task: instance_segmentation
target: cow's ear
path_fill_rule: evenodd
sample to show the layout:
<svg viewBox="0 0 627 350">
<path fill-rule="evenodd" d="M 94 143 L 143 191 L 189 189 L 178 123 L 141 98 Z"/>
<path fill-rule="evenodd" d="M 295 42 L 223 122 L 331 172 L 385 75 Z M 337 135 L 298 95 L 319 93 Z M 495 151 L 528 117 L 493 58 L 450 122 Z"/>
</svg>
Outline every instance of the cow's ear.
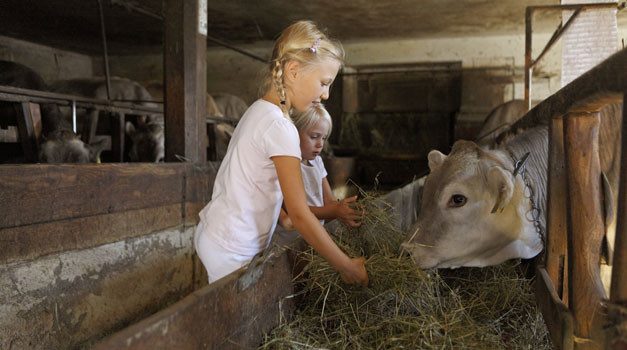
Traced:
<svg viewBox="0 0 627 350">
<path fill-rule="evenodd" d="M 446 158 L 447 156 L 444 154 L 436 150 L 433 150 L 429 152 L 428 157 L 428 165 L 431 171 L 432 172 L 441 166 L 441 165 Z"/>
<path fill-rule="evenodd" d="M 503 169 L 499 167 L 492 167 L 488 173 L 488 181 L 490 190 L 495 196 L 496 200 L 491 212 L 494 213 L 498 211 L 502 211 L 512 198 L 514 186 L 511 175 Z"/>
</svg>

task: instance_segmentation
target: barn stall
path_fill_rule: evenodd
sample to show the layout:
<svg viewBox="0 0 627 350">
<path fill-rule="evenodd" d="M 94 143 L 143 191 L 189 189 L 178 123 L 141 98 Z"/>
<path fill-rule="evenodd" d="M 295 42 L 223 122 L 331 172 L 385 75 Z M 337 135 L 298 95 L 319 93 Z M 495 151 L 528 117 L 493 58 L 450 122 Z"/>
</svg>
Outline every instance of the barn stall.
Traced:
<svg viewBox="0 0 627 350">
<path fill-rule="evenodd" d="M 202 288 L 204 271 L 192 252 L 191 237 L 199 211 L 209 200 L 217 163 L 205 162 L 204 127 L 194 111 L 204 110 L 203 65 L 207 64 L 207 90 L 235 92 L 253 101 L 255 94 L 251 81 L 263 63 L 227 49 L 205 46 L 205 38 L 186 35 L 189 31 L 195 34 L 195 22 L 184 19 L 197 17 L 195 1 L 191 6 L 162 9 L 166 40 L 165 56 L 128 51 L 107 58 L 114 75 L 130 76 L 139 81 L 164 78 L 170 110 L 166 108 L 166 164 L 36 165 L 2 165 L 3 218 L 1 234 L 3 238 L 3 300 L 2 345 L 20 348 L 74 347 L 89 344 L 161 309 L 165 310 L 104 341 L 100 347 L 117 347 L 121 344 L 188 344 L 192 347 L 222 344 L 228 333 L 221 329 L 203 334 L 202 320 L 216 326 L 230 317 L 242 343 L 254 346 L 271 325 L 260 326 L 247 316 L 256 312 L 262 320 L 278 318 L 277 300 L 291 291 L 291 267 L 296 259 L 284 253 L 272 267 L 281 273 L 267 272 L 245 292 L 232 296 L 239 276 L 232 276 L 214 286 Z M 416 38 L 388 40 L 376 38 L 345 43 L 348 61 L 329 103 L 338 132 L 331 139 L 341 154 L 357 165 L 350 170 L 361 185 L 371 186 L 376 174 L 387 189 L 406 183 L 425 172 L 425 152 L 434 147 L 445 151 L 453 139 L 470 138 L 489 109 L 504 100 L 523 96 L 523 38 L 514 28 L 475 32 L 464 38 L 431 22 L 418 27 L 414 20 L 398 30 L 413 33 Z M 85 75 L 104 75 L 104 58 L 74 53 L 76 42 L 63 51 L 51 48 L 63 41 L 63 36 L 34 44 L 33 34 L 21 33 L 20 40 L 3 36 L 3 58 L 32 62 L 57 57 L 63 57 L 49 75 L 76 74 L 76 61 L 87 67 Z M 226 5 L 209 4 L 209 33 L 236 41 L 238 24 L 246 42 L 273 38 L 242 18 L 246 10 L 233 11 Z M 544 67 L 535 69 L 533 100 L 541 100 L 557 90 L 559 58 L 548 56 Z M 375 153 L 397 129 L 400 123 L 403 143 Z M 447 23 L 460 23 L 471 7 L 460 12 L 442 11 L 436 17 L 448 18 Z M 512 23 L 523 23 L 524 5 L 510 3 Z M 267 58 L 268 42 L 259 45 L 245 44 L 246 51 Z M 269 3 L 263 8 L 268 13 L 287 8 L 300 13 L 294 5 Z M 423 128 L 435 128 L 441 137 L 415 136 L 411 131 Z M 551 116 L 565 114 L 575 102 L 552 108 Z M 180 330 L 179 336 L 155 337 L 163 328 Z M 598 93 L 625 91 L 621 85 L 600 87 Z M 240 303 L 250 303 L 243 314 L 227 315 Z M 385 8 L 371 7 L 369 14 L 385 18 Z M 286 20 L 284 24 L 260 27 L 274 33 L 291 22 Z M 350 38 L 350 29 L 339 27 L 334 34 Z M 215 341 L 199 336 L 184 340 L 187 331 L 208 336 Z M 337 19 L 337 23 L 350 23 L 350 11 Z M 141 16 L 145 28 L 155 28 L 155 23 Z M 475 19 L 475 26 L 486 30 L 483 19 Z M 384 115 L 386 124 L 378 125 L 375 116 Z M 175 164 L 181 155 L 192 162 Z M 15 35 L 16 25 L 2 32 Z M 375 33 L 384 29 L 364 25 Z M 331 21 L 319 19 L 325 26 L 332 27 Z M 26 5 L 13 4 L 13 12 Z M 219 22 L 231 22 L 220 30 Z M 289 301 L 281 310 L 289 313 Z M 206 321 L 207 313 L 218 320 Z M 490 13 L 485 7 L 473 11 Z M 541 39 L 550 37 L 540 29 Z M 587 99 L 591 94 L 570 99 Z M 116 45 L 109 40 L 111 52 Z M 161 72 L 162 60 L 168 62 Z M 621 69 L 614 64 L 610 71 Z"/>
</svg>

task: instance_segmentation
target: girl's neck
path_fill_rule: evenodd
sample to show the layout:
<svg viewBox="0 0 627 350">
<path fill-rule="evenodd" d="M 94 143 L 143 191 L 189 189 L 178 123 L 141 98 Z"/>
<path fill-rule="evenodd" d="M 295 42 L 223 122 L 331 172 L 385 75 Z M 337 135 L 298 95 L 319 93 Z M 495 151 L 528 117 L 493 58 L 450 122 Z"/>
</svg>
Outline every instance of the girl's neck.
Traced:
<svg viewBox="0 0 627 350">
<path fill-rule="evenodd" d="M 281 108 L 281 100 L 279 96 L 277 91 L 273 88 L 269 88 L 265 95 L 261 98 Z M 289 104 L 286 100 L 287 105 L 286 106 L 288 111 L 289 109 Z"/>
<path fill-rule="evenodd" d="M 306 166 L 311 166 L 309 167 L 314 166 L 311 163 L 311 161 L 304 159 L 301 160 L 301 164 L 302 164 Z"/>
</svg>

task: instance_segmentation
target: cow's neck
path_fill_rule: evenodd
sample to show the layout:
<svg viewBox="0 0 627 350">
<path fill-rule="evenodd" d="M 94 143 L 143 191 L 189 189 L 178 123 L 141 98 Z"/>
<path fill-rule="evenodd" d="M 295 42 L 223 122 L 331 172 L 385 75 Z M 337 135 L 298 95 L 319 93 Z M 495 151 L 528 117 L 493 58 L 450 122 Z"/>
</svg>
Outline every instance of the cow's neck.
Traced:
<svg viewBox="0 0 627 350">
<path fill-rule="evenodd" d="M 529 130 L 523 134 L 519 135 L 507 143 L 501 150 L 501 157 L 509 158 L 509 168 L 513 175 L 516 162 L 522 159 L 526 153 L 530 154 L 523 171 L 514 177 L 514 182 L 523 195 L 517 209 L 522 222 L 522 228 L 518 241 L 514 241 L 508 249 L 514 249 L 520 253 L 520 257 L 530 258 L 538 254 L 546 241 L 545 237 L 546 227 L 546 183 L 548 148 L 548 131 L 546 127 L 540 127 Z"/>
<path fill-rule="evenodd" d="M 546 217 L 546 195 L 546 181 L 548 138 L 547 129 L 542 127 L 529 130 L 523 134 L 518 135 L 501 148 L 494 151 L 493 155 L 498 163 L 512 175 L 515 188 L 515 194 L 512 203 L 521 221 L 521 228 L 518 238 L 498 252 L 499 255 L 512 257 L 531 258 L 540 253 L 543 247 Z M 519 160 L 528 152 L 529 156 L 523 172 L 514 177 L 515 162 Z"/>
</svg>

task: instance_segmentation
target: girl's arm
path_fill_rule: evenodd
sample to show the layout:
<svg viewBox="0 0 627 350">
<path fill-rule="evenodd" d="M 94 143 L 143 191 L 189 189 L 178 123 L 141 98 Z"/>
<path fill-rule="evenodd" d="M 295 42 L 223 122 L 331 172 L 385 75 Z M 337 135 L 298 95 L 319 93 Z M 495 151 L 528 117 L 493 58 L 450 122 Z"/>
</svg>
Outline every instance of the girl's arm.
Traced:
<svg viewBox="0 0 627 350">
<path fill-rule="evenodd" d="M 310 245 L 328 261 L 331 266 L 337 269 L 345 283 L 360 283 L 367 287 L 368 281 L 368 276 L 364 265 L 365 261 L 363 257 L 351 259 L 335 244 L 307 204 L 299 159 L 291 156 L 276 156 L 272 158 L 276 168 L 287 211 L 294 225 L 306 242 Z"/>
</svg>

